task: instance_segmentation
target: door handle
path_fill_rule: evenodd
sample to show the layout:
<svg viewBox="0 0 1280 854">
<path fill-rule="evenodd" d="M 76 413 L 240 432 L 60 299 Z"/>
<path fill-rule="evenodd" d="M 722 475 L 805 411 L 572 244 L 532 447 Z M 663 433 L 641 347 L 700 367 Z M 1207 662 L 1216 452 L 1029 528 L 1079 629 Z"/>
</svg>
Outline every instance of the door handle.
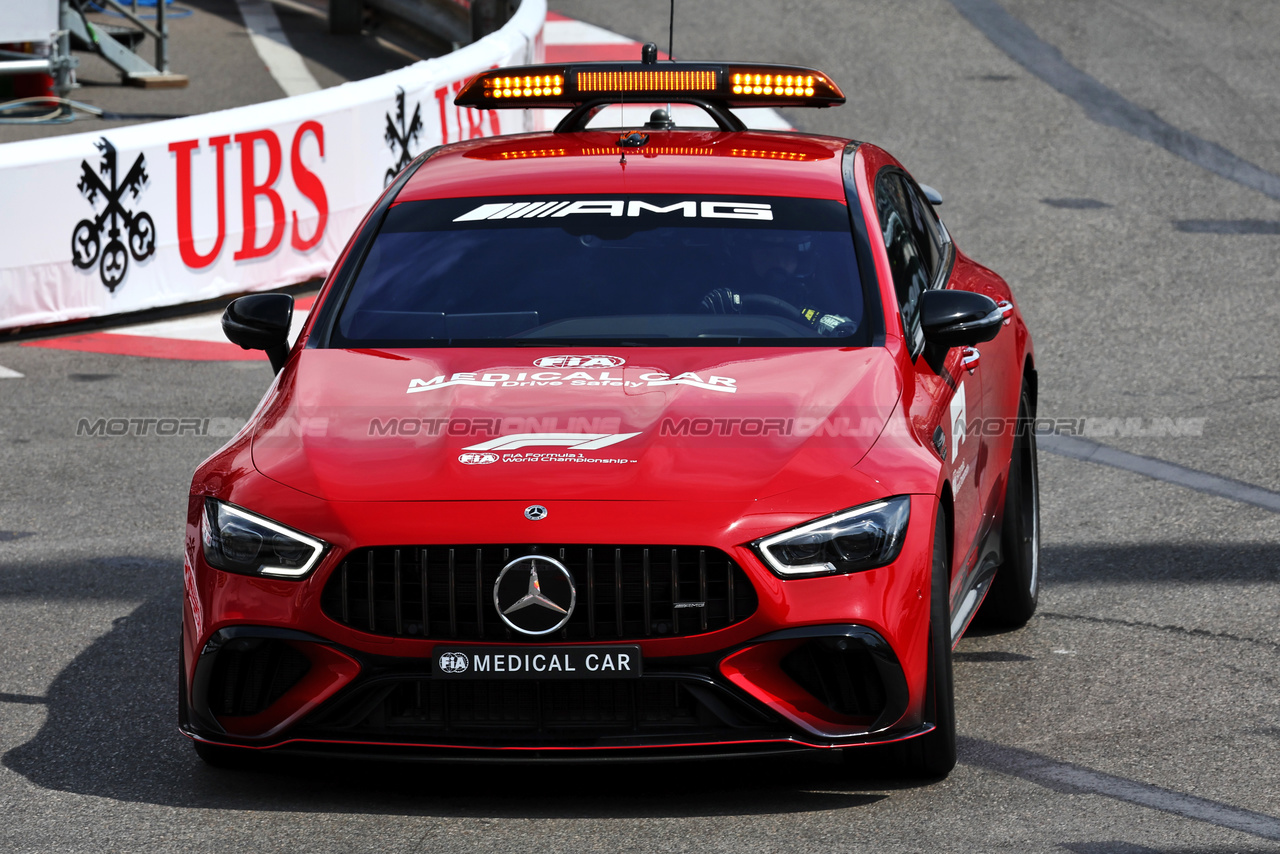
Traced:
<svg viewBox="0 0 1280 854">
<path fill-rule="evenodd" d="M 1012 303 L 1006 300 L 1002 300 L 997 303 L 997 307 L 1001 312 L 1004 318 L 1004 325 L 1010 325 L 1014 307 L 1013 307 Z"/>
<path fill-rule="evenodd" d="M 960 367 L 972 375 L 980 363 L 980 353 L 975 347 L 965 347 L 962 352 Z"/>
</svg>

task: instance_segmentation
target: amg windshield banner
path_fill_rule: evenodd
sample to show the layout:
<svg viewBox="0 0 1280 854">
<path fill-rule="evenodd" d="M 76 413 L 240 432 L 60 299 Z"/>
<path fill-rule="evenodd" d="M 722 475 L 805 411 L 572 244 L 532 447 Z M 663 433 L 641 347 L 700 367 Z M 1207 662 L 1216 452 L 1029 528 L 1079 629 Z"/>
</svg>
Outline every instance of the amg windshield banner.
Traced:
<svg viewBox="0 0 1280 854">
<path fill-rule="evenodd" d="M 491 67 L 542 62 L 545 0 L 525 0 L 505 28 L 458 51 L 373 78 L 286 99 L 197 116 L 102 131 L 0 145 L 0 330 L 128 312 L 283 286 L 326 275 L 364 215 L 390 181 L 413 158 L 437 144 L 541 128 L 542 117 L 531 111 L 480 111 L 456 107 L 452 100 L 470 77 Z"/>
</svg>

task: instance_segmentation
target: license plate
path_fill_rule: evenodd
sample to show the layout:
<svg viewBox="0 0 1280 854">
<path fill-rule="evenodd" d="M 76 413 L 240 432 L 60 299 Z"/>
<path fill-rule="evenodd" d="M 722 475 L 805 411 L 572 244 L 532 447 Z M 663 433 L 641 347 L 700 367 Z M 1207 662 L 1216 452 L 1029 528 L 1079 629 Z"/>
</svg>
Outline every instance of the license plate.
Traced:
<svg viewBox="0 0 1280 854">
<path fill-rule="evenodd" d="M 635 645 L 554 647 L 507 647 L 439 645 L 433 654 L 433 675 L 441 680 L 480 679 L 542 680 L 547 679 L 599 679 L 640 678 L 642 671 L 640 647 Z"/>
</svg>

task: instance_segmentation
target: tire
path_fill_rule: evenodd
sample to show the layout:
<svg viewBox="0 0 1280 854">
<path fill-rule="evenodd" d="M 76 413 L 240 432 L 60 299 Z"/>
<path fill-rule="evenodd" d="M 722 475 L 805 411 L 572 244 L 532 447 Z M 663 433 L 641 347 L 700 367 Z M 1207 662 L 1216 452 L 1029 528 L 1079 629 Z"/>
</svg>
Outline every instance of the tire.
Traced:
<svg viewBox="0 0 1280 854">
<path fill-rule="evenodd" d="M 242 749 L 200 741 L 193 741 L 193 746 L 198 756 L 209 766 L 222 769 L 238 769 L 247 767 L 254 758 L 254 751 Z"/>
<path fill-rule="evenodd" d="M 1004 560 L 997 572 L 980 614 L 986 624 L 1001 628 L 1017 628 L 1026 624 L 1036 610 L 1039 590 L 1039 537 L 1040 531 L 1037 456 L 1028 389 L 1024 386 L 1021 395 L 1017 420 L 1017 427 L 1010 464 L 1006 491 L 1001 543 Z"/>
<path fill-rule="evenodd" d="M 358 34 L 362 31 L 363 17 L 362 0 L 329 0 L 328 7 L 329 33 L 347 35 Z"/>
<path fill-rule="evenodd" d="M 850 748 L 845 751 L 845 764 L 855 766 L 867 760 L 872 767 L 891 776 L 940 781 L 948 775 L 956 763 L 956 730 L 950 626 L 950 546 L 947 534 L 947 516 L 940 506 L 936 518 L 932 560 L 927 674 L 923 721 L 934 724 L 934 729 L 925 735 L 876 748 Z"/>
</svg>

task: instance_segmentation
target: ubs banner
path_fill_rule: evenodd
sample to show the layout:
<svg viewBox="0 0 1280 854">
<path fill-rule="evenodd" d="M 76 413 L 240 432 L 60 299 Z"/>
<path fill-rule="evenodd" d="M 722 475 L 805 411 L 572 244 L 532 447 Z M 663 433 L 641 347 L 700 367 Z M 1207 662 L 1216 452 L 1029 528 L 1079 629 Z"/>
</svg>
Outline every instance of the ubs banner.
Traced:
<svg viewBox="0 0 1280 854">
<path fill-rule="evenodd" d="M 209 114 L 106 131 L 0 145 L 0 330 L 125 312 L 283 286 L 326 275 L 367 210 L 398 171 L 416 154 L 440 143 L 533 129 L 534 115 L 513 111 L 479 111 L 455 107 L 451 101 L 469 77 L 490 67 L 541 62 L 545 0 L 526 0 L 504 29 L 451 54 L 370 79 L 296 97 Z"/>
</svg>

